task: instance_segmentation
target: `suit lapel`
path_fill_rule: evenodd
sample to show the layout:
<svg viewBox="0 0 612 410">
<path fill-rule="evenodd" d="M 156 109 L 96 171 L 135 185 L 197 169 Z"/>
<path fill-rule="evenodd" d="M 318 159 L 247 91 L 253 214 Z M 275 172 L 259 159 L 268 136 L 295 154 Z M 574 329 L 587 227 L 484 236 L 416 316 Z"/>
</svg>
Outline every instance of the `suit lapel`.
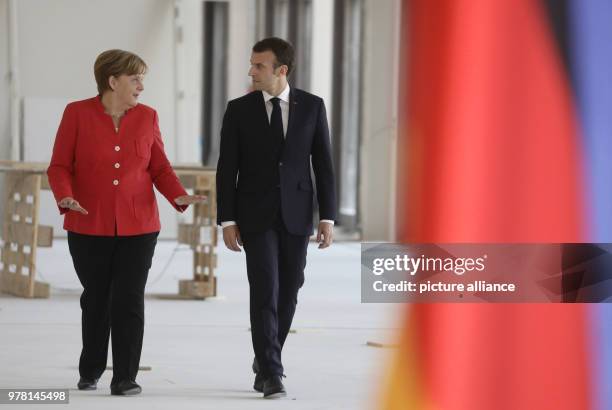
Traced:
<svg viewBox="0 0 612 410">
<path fill-rule="evenodd" d="M 285 143 L 287 143 L 290 137 L 295 126 L 297 113 L 299 104 L 296 94 L 295 89 L 291 87 L 289 98 L 289 110 L 287 130 L 285 138 Z"/>
<path fill-rule="evenodd" d="M 254 93 L 255 99 L 255 104 L 257 108 L 256 111 L 256 116 L 259 122 L 261 122 L 263 129 L 267 133 L 270 127 L 270 125 L 263 95 L 262 91 L 257 91 L 259 92 Z"/>
</svg>

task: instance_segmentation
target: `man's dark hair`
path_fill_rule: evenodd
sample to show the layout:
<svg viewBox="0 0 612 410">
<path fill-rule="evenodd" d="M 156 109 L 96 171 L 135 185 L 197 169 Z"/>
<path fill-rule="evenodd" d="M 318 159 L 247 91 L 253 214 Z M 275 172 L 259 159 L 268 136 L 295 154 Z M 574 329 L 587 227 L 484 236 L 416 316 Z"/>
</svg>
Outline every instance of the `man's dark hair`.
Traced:
<svg viewBox="0 0 612 410">
<path fill-rule="evenodd" d="M 259 41 L 253 46 L 252 51 L 259 53 L 267 51 L 271 51 L 275 55 L 276 59 L 275 69 L 282 65 L 286 65 L 288 67 L 287 76 L 292 72 L 294 64 L 294 55 L 295 55 L 293 46 L 288 42 L 280 38 L 274 37 L 270 37 Z"/>
</svg>

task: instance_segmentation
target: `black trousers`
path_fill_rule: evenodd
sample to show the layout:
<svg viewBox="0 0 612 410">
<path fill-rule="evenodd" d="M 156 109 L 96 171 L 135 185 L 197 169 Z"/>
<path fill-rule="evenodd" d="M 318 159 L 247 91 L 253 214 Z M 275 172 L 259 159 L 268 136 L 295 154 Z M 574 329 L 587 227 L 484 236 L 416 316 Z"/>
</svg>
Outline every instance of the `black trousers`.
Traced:
<svg viewBox="0 0 612 410">
<path fill-rule="evenodd" d="M 97 380 L 106 368 L 109 338 L 112 329 L 113 376 L 111 385 L 124 380 L 135 380 L 139 368 L 144 328 L 144 290 L 159 232 L 133 236 L 93 236 L 68 232 L 68 243 L 75 270 L 84 289 L 80 299 L 82 314 L 82 339 L 83 345 L 79 365 L 80 377 Z"/>
<path fill-rule="evenodd" d="M 283 223 L 279 212 L 273 227 L 263 232 L 241 234 L 246 255 L 248 280 L 250 288 L 250 314 L 252 343 L 260 370 L 266 377 L 283 374 L 283 367 L 281 359 L 281 351 L 289 332 L 296 308 L 298 292 L 304 282 L 304 272 L 309 236 L 297 236 L 289 233 Z"/>
</svg>

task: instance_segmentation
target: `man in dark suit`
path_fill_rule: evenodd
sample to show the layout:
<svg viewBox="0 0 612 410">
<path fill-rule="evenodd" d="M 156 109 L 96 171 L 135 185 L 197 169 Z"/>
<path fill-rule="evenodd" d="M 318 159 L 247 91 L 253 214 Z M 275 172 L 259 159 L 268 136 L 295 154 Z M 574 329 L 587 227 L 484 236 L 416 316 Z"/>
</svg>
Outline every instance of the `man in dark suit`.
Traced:
<svg viewBox="0 0 612 410">
<path fill-rule="evenodd" d="M 282 382 L 283 370 L 281 351 L 289 331 L 296 307 L 298 291 L 303 284 L 308 241 L 313 232 L 313 186 L 311 178 L 311 161 L 316 183 L 316 190 L 321 220 L 318 226 L 317 241 L 321 250 L 332 244 L 334 220 L 336 216 L 336 195 L 328 126 L 323 99 L 304 91 L 290 87 L 286 79 L 293 69 L 294 53 L 292 45 L 280 38 L 267 38 L 256 43 L 252 49 L 250 75 L 254 91 L 228 103 L 222 125 L 220 155 L 217 168 L 217 196 L 218 224 L 222 225 L 225 245 L 233 251 L 240 251 L 240 246 L 244 246 L 250 290 L 250 313 L 252 340 L 255 356 L 252 368 L 256 374 L 254 389 L 264 393 L 265 399 L 285 396 L 286 392 Z"/>
</svg>

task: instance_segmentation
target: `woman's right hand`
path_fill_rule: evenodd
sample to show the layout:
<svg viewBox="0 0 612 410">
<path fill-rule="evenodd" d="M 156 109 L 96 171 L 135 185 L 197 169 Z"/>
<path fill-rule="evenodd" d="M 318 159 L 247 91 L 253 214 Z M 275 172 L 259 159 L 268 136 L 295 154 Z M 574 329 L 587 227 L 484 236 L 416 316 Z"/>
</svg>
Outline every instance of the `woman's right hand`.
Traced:
<svg viewBox="0 0 612 410">
<path fill-rule="evenodd" d="M 67 208 L 71 210 L 76 211 L 84 215 L 88 214 L 87 210 L 81 207 L 81 205 L 74 198 L 70 197 L 66 197 L 61 200 L 58 204 L 59 206 L 63 208 Z"/>
</svg>

